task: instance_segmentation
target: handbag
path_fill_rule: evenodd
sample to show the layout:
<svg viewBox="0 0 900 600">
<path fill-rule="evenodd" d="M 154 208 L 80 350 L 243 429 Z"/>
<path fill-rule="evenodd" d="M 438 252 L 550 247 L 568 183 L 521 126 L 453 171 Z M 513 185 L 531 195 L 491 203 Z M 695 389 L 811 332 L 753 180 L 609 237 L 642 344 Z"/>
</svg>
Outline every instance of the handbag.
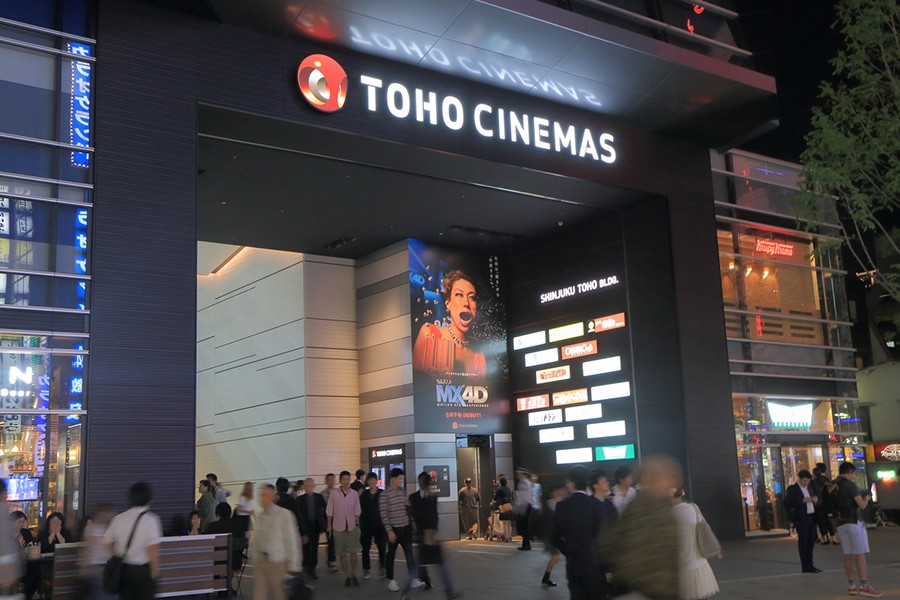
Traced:
<svg viewBox="0 0 900 600">
<path fill-rule="evenodd" d="M 121 587 L 121 581 L 124 562 L 124 557 L 130 548 L 132 542 L 138 525 L 141 519 L 148 511 L 144 511 L 138 516 L 133 527 L 124 551 L 121 556 L 116 554 L 110 557 L 104 566 L 102 576 L 102 586 L 104 591 L 109 594 L 119 594 Z"/>
<path fill-rule="evenodd" d="M 700 554 L 706 558 L 710 558 L 721 554 L 721 546 L 710 526 L 704 519 L 702 514 L 696 504 L 693 505 L 698 517 L 696 528 L 697 541 Z"/>
<path fill-rule="evenodd" d="M 513 511 L 513 507 L 512 503 L 508 502 L 499 505 L 499 510 L 501 514 L 504 514 Z"/>
</svg>

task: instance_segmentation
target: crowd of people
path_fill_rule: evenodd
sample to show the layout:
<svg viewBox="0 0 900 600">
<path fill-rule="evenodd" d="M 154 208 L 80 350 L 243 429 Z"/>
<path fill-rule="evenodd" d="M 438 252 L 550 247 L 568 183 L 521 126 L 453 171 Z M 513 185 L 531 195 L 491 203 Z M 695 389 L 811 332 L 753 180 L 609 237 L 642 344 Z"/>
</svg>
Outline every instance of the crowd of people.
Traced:
<svg viewBox="0 0 900 600">
<path fill-rule="evenodd" d="M 434 587 L 427 567 L 437 567 L 447 599 L 460 598 L 438 537 L 438 494 L 430 473 L 419 473 L 415 492 L 408 494 L 403 469 L 391 469 L 389 483 L 383 490 L 377 475 L 360 470 L 327 475 L 321 492 L 312 477 L 292 483 L 284 478 L 256 488 L 246 482 L 233 510 L 227 498 L 231 495 L 211 472 L 198 485 L 199 498 L 177 535 L 232 534 L 232 569 L 241 570 L 248 559 L 254 565 L 253 600 L 285 600 L 285 582 L 299 575 L 308 580 L 318 580 L 320 543 L 325 543 L 328 574 L 340 573 L 345 587 L 360 587 L 360 579 L 381 578 L 405 600 L 413 589 Z M 512 541 L 514 523 L 522 552 L 531 550 L 533 537 L 543 538 L 548 560 L 539 585 L 553 588 L 552 571 L 564 555 L 567 582 L 572 600 L 600 600 L 616 597 L 682 600 L 709 598 L 720 591 L 707 559 L 716 554 L 703 539 L 704 517 L 698 506 L 686 501 L 679 464 L 669 457 L 653 456 L 642 460 L 637 481 L 628 466 L 615 470 L 613 486 L 606 472 L 577 466 L 568 472 L 566 485 L 552 488 L 545 499 L 539 477 L 520 467 L 513 490 L 503 474 L 493 484 L 486 538 Z M 152 600 L 159 575 L 159 545 L 164 532 L 159 517 L 150 511 L 153 490 L 144 482 L 129 487 L 130 509 L 118 515 L 100 505 L 74 535 L 66 529 L 63 514 L 50 513 L 37 537 L 26 526 L 27 516 L 16 510 L 0 523 L 0 595 L 21 589 L 27 600 L 33 599 L 41 579 L 40 562 L 19 560 L 31 549 L 51 554 L 57 545 L 81 540 L 85 596 L 102 600 L 111 598 L 102 585 L 103 570 L 111 556 L 121 556 L 123 565 L 118 596 L 124 600 Z M 867 580 L 867 535 L 858 511 L 865 506 L 864 495 L 852 481 L 854 465 L 842 462 L 834 482 L 804 470 L 787 492 L 786 503 L 797 532 L 802 572 L 819 573 L 812 560 L 820 509 L 837 528 L 820 530 L 820 541 L 831 542 L 840 537 L 851 596 L 880 597 Z M 459 516 L 466 539 L 480 538 L 482 496 L 469 478 L 458 492 Z M 396 554 L 402 548 L 407 573 L 396 575 Z M 6 484 L 0 479 L 0 504 L 6 507 Z M 373 569 L 371 550 L 374 544 L 379 570 Z"/>
</svg>

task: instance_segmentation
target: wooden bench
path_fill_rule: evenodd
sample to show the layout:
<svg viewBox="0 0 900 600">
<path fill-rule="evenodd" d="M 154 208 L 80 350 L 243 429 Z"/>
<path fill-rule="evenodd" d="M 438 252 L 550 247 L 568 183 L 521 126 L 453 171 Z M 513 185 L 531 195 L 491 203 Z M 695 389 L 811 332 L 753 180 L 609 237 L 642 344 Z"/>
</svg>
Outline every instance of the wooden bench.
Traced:
<svg viewBox="0 0 900 600">
<path fill-rule="evenodd" d="M 191 595 L 213 594 L 226 591 L 230 595 L 231 552 L 232 542 L 230 534 L 168 537 L 162 539 L 160 545 L 160 577 L 157 583 L 156 599 Z M 80 600 L 80 552 L 85 544 L 57 544 L 53 561 L 52 600 Z"/>
</svg>

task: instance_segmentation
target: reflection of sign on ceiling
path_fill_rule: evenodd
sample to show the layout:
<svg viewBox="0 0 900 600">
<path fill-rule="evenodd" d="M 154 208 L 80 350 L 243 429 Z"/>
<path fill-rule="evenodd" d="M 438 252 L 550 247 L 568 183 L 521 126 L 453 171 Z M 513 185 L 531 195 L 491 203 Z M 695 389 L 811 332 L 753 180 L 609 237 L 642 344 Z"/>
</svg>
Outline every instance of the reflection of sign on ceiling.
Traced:
<svg viewBox="0 0 900 600">
<path fill-rule="evenodd" d="M 517 398 L 517 411 L 525 411 L 544 408 L 549 408 L 550 404 L 550 398 L 548 394 Z"/>
<path fill-rule="evenodd" d="M 900 462 L 900 443 L 892 443 L 894 444 L 875 445 L 875 460 L 883 460 Z"/>
<path fill-rule="evenodd" d="M 552 397 L 554 406 L 562 406 L 587 402 L 589 400 L 587 388 L 577 389 L 553 393 Z"/>
<path fill-rule="evenodd" d="M 543 383 L 547 383 L 555 381 L 566 380 L 570 378 L 570 367 L 566 365 L 564 366 L 541 370 L 536 371 L 536 382 L 540 384 Z"/>
<path fill-rule="evenodd" d="M 794 248 L 793 244 L 776 242 L 772 240 L 757 239 L 755 249 L 757 252 L 771 256 L 793 256 L 794 252 Z"/>
<path fill-rule="evenodd" d="M 561 349 L 562 353 L 562 357 L 564 360 L 596 354 L 598 351 L 597 340 L 591 340 L 581 343 L 564 346 Z"/>
<path fill-rule="evenodd" d="M 590 333 L 601 332 L 619 328 L 625 327 L 625 313 L 618 313 L 613 315 L 597 318 L 588 322 L 588 332 Z"/>
<path fill-rule="evenodd" d="M 812 423 L 812 419 L 814 404 L 808 403 L 793 405 L 788 405 L 767 401 L 767 407 L 769 412 L 773 427 L 780 428 L 809 428 Z"/>
</svg>

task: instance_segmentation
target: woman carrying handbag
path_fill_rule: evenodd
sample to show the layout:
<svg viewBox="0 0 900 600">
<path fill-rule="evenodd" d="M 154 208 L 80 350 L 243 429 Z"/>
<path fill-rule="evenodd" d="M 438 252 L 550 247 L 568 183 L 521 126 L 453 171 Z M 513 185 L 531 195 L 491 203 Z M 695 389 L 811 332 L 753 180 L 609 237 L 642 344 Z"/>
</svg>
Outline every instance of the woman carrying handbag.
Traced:
<svg viewBox="0 0 900 600">
<path fill-rule="evenodd" d="M 694 600 L 708 598 L 718 593 L 719 588 L 712 570 L 707 560 L 710 556 L 721 556 L 721 549 L 698 507 L 694 504 L 684 501 L 684 489 L 676 490 L 672 499 L 674 516 L 679 526 L 679 552 L 681 591 L 680 596 L 681 600 Z"/>
</svg>

